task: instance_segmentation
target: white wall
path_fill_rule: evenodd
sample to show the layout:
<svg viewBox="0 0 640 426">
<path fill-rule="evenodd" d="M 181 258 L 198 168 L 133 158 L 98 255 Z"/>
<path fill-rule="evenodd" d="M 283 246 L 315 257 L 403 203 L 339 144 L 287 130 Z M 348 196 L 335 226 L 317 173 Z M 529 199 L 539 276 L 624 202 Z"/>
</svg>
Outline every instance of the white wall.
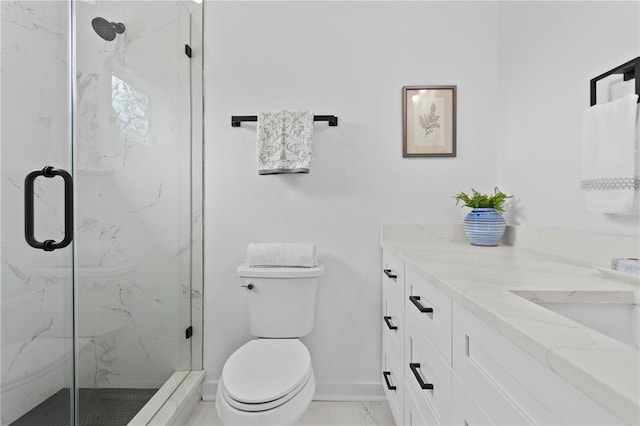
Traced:
<svg viewBox="0 0 640 426">
<path fill-rule="evenodd" d="M 223 363 L 234 350 L 249 339 L 246 302 L 234 269 L 243 261 L 248 242 L 295 241 L 315 243 L 327 271 L 320 284 L 315 329 L 303 340 L 310 349 L 318 382 L 317 397 L 367 397 L 381 395 L 379 371 L 380 333 L 380 252 L 377 233 L 381 223 L 459 223 L 464 212 L 450 197 L 460 190 L 473 187 L 490 190 L 496 184 L 497 58 L 498 4 L 486 2 L 210 2 L 205 5 L 205 323 L 204 367 L 208 373 L 204 388 L 205 398 L 213 397 Z M 230 115 L 251 115 L 277 109 L 309 109 L 318 114 L 336 114 L 340 121 L 338 128 L 316 123 L 315 158 L 309 175 L 258 176 L 256 165 L 256 124 L 245 124 L 240 128 L 230 127 Z M 456 84 L 458 88 L 458 158 L 402 158 L 401 86 L 419 84 Z"/>
<path fill-rule="evenodd" d="M 503 190 L 515 195 L 515 202 L 510 205 L 509 223 L 552 228 L 635 236 L 640 235 L 640 221 L 638 217 L 619 217 L 585 212 L 580 192 L 580 136 L 582 112 L 589 107 L 589 80 L 606 71 L 640 55 L 640 1 L 535 2 L 502 2 L 500 6 L 499 61 L 500 88 L 499 117 L 498 182 Z M 633 92 L 633 81 L 628 81 L 620 92 Z M 608 89 L 608 82 L 602 81 L 600 89 Z M 599 93 L 599 99 L 606 99 Z"/>
<path fill-rule="evenodd" d="M 509 223 L 635 236 L 640 232 L 638 217 L 622 218 L 584 212 L 579 187 L 579 146 L 581 113 L 589 104 L 589 79 L 640 54 L 639 2 L 531 2 L 210 2 L 205 6 L 205 147 L 206 153 L 205 282 L 205 397 L 211 396 L 227 355 L 249 339 L 245 302 L 234 267 L 243 260 L 246 245 L 253 241 L 314 241 L 328 270 L 320 287 L 316 327 L 305 340 L 313 355 L 319 395 L 363 395 L 377 391 L 379 355 L 379 257 L 377 234 L 379 223 L 458 223 L 466 211 L 455 207 L 450 195 L 470 187 L 488 191 L 496 184 L 516 197 L 509 206 Z M 331 129 L 321 122 L 316 125 L 315 162 L 308 176 L 257 176 L 255 154 L 255 123 L 231 129 L 230 115 L 250 115 L 274 109 L 310 109 L 319 114 L 338 114 L 341 126 Z M 403 159 L 401 155 L 401 86 L 416 84 L 458 84 L 458 157 L 454 159 Z"/>
</svg>

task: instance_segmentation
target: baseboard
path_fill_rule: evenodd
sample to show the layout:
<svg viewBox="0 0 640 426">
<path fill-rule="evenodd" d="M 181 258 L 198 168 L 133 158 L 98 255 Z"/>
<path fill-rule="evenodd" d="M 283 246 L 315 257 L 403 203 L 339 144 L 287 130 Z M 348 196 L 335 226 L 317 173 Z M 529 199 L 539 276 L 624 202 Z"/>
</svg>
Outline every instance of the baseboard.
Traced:
<svg viewBox="0 0 640 426">
<path fill-rule="evenodd" d="M 216 397 L 217 389 L 218 385 L 218 381 L 207 380 L 205 377 L 202 387 L 202 401 L 215 401 Z"/>
<path fill-rule="evenodd" d="M 318 382 L 316 385 L 316 390 L 314 394 L 313 400 L 330 401 L 382 401 L 386 399 L 381 383 L 358 383 L 336 382 Z M 203 401 L 214 401 L 216 396 L 218 381 L 209 381 L 205 380 L 203 384 L 202 397 Z"/>
<path fill-rule="evenodd" d="M 336 401 L 379 401 L 386 400 L 383 388 L 381 383 L 356 383 L 334 382 L 316 383 L 316 389 L 312 400 Z"/>
</svg>

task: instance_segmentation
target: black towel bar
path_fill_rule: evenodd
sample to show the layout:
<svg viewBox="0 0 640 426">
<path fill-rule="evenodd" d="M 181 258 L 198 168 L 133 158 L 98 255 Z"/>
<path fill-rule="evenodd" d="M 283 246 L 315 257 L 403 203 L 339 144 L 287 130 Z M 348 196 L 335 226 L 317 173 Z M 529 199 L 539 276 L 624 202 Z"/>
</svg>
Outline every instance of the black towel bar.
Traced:
<svg viewBox="0 0 640 426">
<path fill-rule="evenodd" d="M 231 116 L 231 127 L 240 127 L 242 122 L 257 122 L 257 116 Z M 314 121 L 327 121 L 329 126 L 338 126 L 338 117 L 334 115 L 314 115 Z"/>
<path fill-rule="evenodd" d="M 613 74 L 623 74 L 623 80 L 627 81 L 635 78 L 635 92 L 639 97 L 639 104 L 640 102 L 640 57 L 637 57 L 629 61 L 602 74 L 590 80 L 590 102 L 591 106 L 596 105 L 596 82 Z"/>
</svg>

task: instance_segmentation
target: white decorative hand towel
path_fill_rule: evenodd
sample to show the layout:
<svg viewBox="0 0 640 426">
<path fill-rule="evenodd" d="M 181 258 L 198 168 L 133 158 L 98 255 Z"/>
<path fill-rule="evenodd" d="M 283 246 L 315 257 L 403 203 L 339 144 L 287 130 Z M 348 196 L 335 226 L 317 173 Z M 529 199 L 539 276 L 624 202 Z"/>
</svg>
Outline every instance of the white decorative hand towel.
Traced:
<svg viewBox="0 0 640 426">
<path fill-rule="evenodd" d="M 257 135 L 257 153 L 259 174 L 309 173 L 309 167 L 312 159 L 313 127 L 314 113 L 307 111 L 279 111 L 275 112 L 263 112 L 258 114 Z"/>
<path fill-rule="evenodd" d="M 582 174 L 581 187 L 583 191 L 588 211 L 622 215 L 636 214 L 638 206 L 638 191 L 640 184 L 638 165 L 638 145 L 640 130 L 640 123 L 638 105 L 638 95 L 633 94 L 605 104 L 592 106 L 583 113 L 581 157 L 582 163 Z"/>
<path fill-rule="evenodd" d="M 295 243 L 250 243 L 247 248 L 247 262 L 249 266 L 254 267 L 314 267 L 318 265 L 317 259 L 316 248 L 313 244 Z"/>
</svg>

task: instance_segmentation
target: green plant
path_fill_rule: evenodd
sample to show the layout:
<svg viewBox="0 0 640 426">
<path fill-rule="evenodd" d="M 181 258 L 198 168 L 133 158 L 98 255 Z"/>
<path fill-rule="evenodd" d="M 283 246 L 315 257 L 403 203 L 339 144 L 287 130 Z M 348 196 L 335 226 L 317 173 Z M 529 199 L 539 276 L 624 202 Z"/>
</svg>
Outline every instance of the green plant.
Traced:
<svg viewBox="0 0 640 426">
<path fill-rule="evenodd" d="M 461 192 L 454 196 L 457 205 L 461 202 L 463 202 L 465 206 L 473 208 L 492 208 L 501 213 L 505 212 L 503 204 L 505 200 L 512 197 L 500 191 L 498 187 L 495 187 L 493 194 L 482 194 L 472 188 L 472 195 L 470 196 L 463 192 Z"/>
</svg>

